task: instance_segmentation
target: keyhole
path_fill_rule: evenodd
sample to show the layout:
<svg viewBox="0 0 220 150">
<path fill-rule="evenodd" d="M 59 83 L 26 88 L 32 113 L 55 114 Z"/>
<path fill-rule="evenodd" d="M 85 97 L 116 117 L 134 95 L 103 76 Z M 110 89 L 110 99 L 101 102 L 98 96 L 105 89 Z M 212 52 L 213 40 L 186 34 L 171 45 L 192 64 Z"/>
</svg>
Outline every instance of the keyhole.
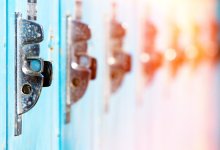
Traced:
<svg viewBox="0 0 220 150">
<path fill-rule="evenodd" d="M 111 79 L 113 79 L 113 80 L 117 78 L 118 77 L 118 73 L 114 71 L 111 73 Z"/>
<path fill-rule="evenodd" d="M 23 84 L 22 91 L 24 94 L 30 94 L 32 89 L 30 85 L 26 84 L 24 86 Z"/>
<path fill-rule="evenodd" d="M 80 85 L 80 80 L 78 78 L 74 78 L 72 81 L 72 84 L 76 87 Z"/>
</svg>

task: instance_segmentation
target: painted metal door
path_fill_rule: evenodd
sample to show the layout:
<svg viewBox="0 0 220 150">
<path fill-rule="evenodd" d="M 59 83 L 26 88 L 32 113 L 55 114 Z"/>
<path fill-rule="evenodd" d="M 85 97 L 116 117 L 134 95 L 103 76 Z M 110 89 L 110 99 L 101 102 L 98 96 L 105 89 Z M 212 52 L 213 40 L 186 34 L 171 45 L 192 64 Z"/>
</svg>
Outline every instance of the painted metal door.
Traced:
<svg viewBox="0 0 220 150">
<path fill-rule="evenodd" d="M 191 63 L 187 61 L 183 65 L 179 67 L 178 72 L 175 76 L 171 76 L 169 65 L 166 64 L 160 67 L 154 77 L 153 82 L 142 86 L 142 107 L 139 107 L 139 111 L 136 123 L 136 137 L 137 149 L 142 150 L 149 149 L 154 150 L 167 149 L 219 149 L 218 141 L 220 137 L 215 134 L 219 133 L 218 124 L 219 126 L 218 116 L 219 92 L 217 92 L 219 83 L 216 79 L 219 63 L 214 65 L 208 61 L 200 62 L 196 68 L 193 68 Z M 141 5 L 145 10 L 148 4 L 149 9 L 147 14 L 138 14 L 146 20 L 149 19 L 156 25 L 159 33 L 158 37 L 157 48 L 161 50 L 163 54 L 169 46 L 167 39 L 171 38 L 165 31 L 172 32 L 170 21 L 173 19 L 182 29 L 183 35 L 187 34 L 184 25 L 193 26 L 193 24 L 189 18 L 193 19 L 192 14 L 193 14 L 198 24 L 206 24 L 200 21 L 204 19 L 206 23 L 212 22 L 208 16 L 213 16 L 215 12 L 212 5 L 215 6 L 214 1 L 188 1 L 168 1 L 164 3 L 161 1 L 152 1 L 141 1 L 146 2 L 145 6 Z M 146 76 L 139 74 L 142 82 Z M 196 8 L 201 8 L 201 12 Z M 179 15 L 173 15 L 174 12 Z M 189 38 L 190 38 L 190 35 L 185 35 Z M 188 12 L 184 11 L 188 8 Z M 204 32 L 208 32 L 207 28 Z M 145 39 L 141 39 L 143 43 Z M 207 15 L 202 15 L 203 13 Z M 210 138 L 205 137 L 210 136 Z"/>
<path fill-rule="evenodd" d="M 38 18 L 37 22 L 43 26 L 45 36 L 44 40 L 41 44 L 41 51 L 40 56 L 45 59 L 53 62 L 53 82 L 51 87 L 43 89 L 39 101 L 31 111 L 23 115 L 23 131 L 21 136 L 14 136 L 15 88 L 14 58 L 15 54 L 14 12 L 22 12 L 23 16 L 26 17 L 26 0 L 0 0 L 0 13 L 2 21 L 0 25 L 0 69 L 1 67 L 0 77 L 0 149 L 13 150 L 95 150 L 125 149 L 127 150 L 137 149 L 139 150 L 148 148 L 153 149 L 158 149 L 162 146 L 172 150 L 171 146 L 177 147 L 183 143 L 175 143 L 168 141 L 167 146 L 165 142 L 158 145 L 159 141 L 163 141 L 169 132 L 164 130 L 164 119 L 171 120 L 179 120 L 176 125 L 178 127 L 184 127 L 181 125 L 189 119 L 190 113 L 185 114 L 185 110 L 188 109 L 188 104 L 196 105 L 201 104 L 196 110 L 192 107 L 189 109 L 198 115 L 192 116 L 191 120 L 199 116 L 199 112 L 206 114 L 210 108 L 208 107 L 219 103 L 219 76 L 219 66 L 213 68 L 208 65 L 202 67 L 193 74 L 189 74 L 189 66 L 185 65 L 181 71 L 181 75 L 176 78 L 168 85 L 166 80 L 160 77 L 167 74 L 167 68 L 162 68 L 155 77 L 156 81 L 149 87 L 144 87 L 144 92 L 141 98 L 137 97 L 135 89 L 139 86 L 136 80 L 138 76 L 137 72 L 139 68 L 138 54 L 140 41 L 138 28 L 139 27 L 137 14 L 129 10 L 134 10 L 138 11 L 134 1 L 128 1 L 118 0 L 118 19 L 127 26 L 127 35 L 124 46 L 125 50 L 133 55 L 133 67 L 132 72 L 126 76 L 118 92 L 113 95 L 105 95 L 106 91 L 110 88 L 107 81 L 109 76 L 106 61 L 107 57 L 106 36 L 106 25 L 111 13 L 111 1 L 93 0 L 83 0 L 83 22 L 89 25 L 92 31 L 92 38 L 89 43 L 89 53 L 98 59 L 98 72 L 97 79 L 91 82 L 84 97 L 78 102 L 72 106 L 71 120 L 71 124 L 65 124 L 66 72 L 66 16 L 70 14 L 74 15 L 74 0 L 54 0 L 48 1 L 42 0 L 38 0 Z M 211 104 L 201 97 L 201 101 L 193 101 L 192 92 L 199 85 L 203 86 L 202 82 L 206 82 L 211 86 L 196 90 L 199 94 L 202 90 L 205 94 L 209 88 L 215 86 L 214 90 L 210 92 L 212 96 L 216 98 Z M 180 101 L 176 101 L 185 89 L 188 89 L 186 93 L 190 96 L 180 98 Z M 201 119 L 194 122 L 203 124 L 206 129 L 205 120 Z M 195 139 L 207 146 L 208 144 L 204 142 L 195 135 Z M 108 99 L 109 110 L 105 113 L 106 103 Z M 139 106 L 139 99 L 145 99 Z M 172 126 L 174 122 L 170 122 L 165 125 Z M 161 101 L 165 96 L 169 101 Z M 216 144 L 219 137 L 213 140 Z M 214 125 L 219 125 L 219 123 L 214 122 Z M 175 135 L 169 139 L 175 139 Z M 200 145 L 194 145 L 197 149 Z M 202 73 L 202 77 L 197 78 Z M 212 75 L 206 73 L 213 72 Z M 213 79 L 210 83 L 208 79 Z M 176 93 L 172 98 L 172 93 Z M 191 86 L 192 83 L 197 86 Z M 206 98 L 211 95 L 205 95 Z M 215 109 L 217 113 L 217 104 Z"/>
<path fill-rule="evenodd" d="M 135 149 L 135 137 L 134 130 L 135 132 L 134 124 L 135 110 L 137 105 L 135 100 L 136 92 L 136 78 L 135 80 L 137 65 L 136 52 L 138 48 L 137 43 L 137 15 L 136 5 L 135 1 L 128 1 L 118 0 L 114 1 L 110 0 L 105 2 L 105 21 L 105 49 L 106 53 L 105 58 L 105 64 L 110 59 L 109 52 L 110 48 L 106 46 L 108 46 L 109 35 L 110 33 L 106 27 L 110 26 L 110 22 L 114 13 L 114 2 L 116 5 L 116 10 L 115 12 L 117 21 L 123 25 L 126 29 L 126 33 L 123 44 L 123 50 L 127 53 L 131 55 L 132 59 L 131 72 L 127 73 L 124 77 L 121 85 L 116 92 L 112 93 L 110 92 L 112 79 L 110 77 L 109 65 L 105 65 L 105 72 L 108 73 L 105 78 L 106 81 L 104 82 L 106 87 L 104 92 L 105 94 L 107 89 L 108 91 L 103 100 L 104 101 L 103 110 L 101 114 L 101 140 L 101 144 L 99 148 L 101 150 L 108 150 L 113 149 L 117 150 L 124 149 L 130 150 Z"/>
<path fill-rule="evenodd" d="M 67 0 L 61 2 L 61 9 L 60 14 L 61 22 L 61 38 L 60 69 L 61 67 L 60 76 L 60 86 L 61 90 L 60 94 L 60 100 L 62 104 L 61 123 L 62 138 L 61 149 L 66 150 L 75 149 L 79 150 L 92 149 L 98 149 L 99 141 L 99 127 L 100 122 L 99 115 L 102 110 L 103 89 L 103 76 L 105 76 L 104 67 L 104 62 L 105 50 L 103 49 L 104 37 L 103 30 L 104 28 L 102 20 L 103 20 L 102 15 L 103 8 L 102 6 L 103 2 L 99 0 L 82 0 L 82 22 L 86 24 L 91 28 L 92 36 L 91 40 L 89 42 L 89 55 L 97 58 L 98 64 L 98 69 L 97 76 L 96 80 L 90 82 L 89 86 L 85 94 L 77 103 L 73 104 L 71 112 L 71 121 L 69 124 L 65 124 L 65 105 L 66 93 L 65 89 L 66 85 L 66 26 L 66 16 L 69 15 L 75 16 L 75 0 Z"/>
<path fill-rule="evenodd" d="M 15 76 L 14 72 L 15 62 L 15 24 L 15 12 L 20 12 L 23 14 L 23 18 L 26 18 L 27 13 L 27 0 L 6 0 L 7 4 L 7 42 L 6 46 L 7 52 L 6 56 L 7 62 L 7 98 L 6 96 L 7 104 L 7 115 L 8 119 L 7 126 L 7 142 L 6 149 L 11 150 L 17 149 L 18 150 L 43 149 L 52 150 L 59 149 L 59 140 L 60 136 L 59 129 L 59 80 L 58 76 L 59 72 L 59 17 L 58 19 L 59 9 L 58 0 L 50 1 L 38 0 L 37 5 L 38 10 L 37 14 L 37 22 L 44 27 L 44 39 L 40 46 L 40 57 L 46 60 L 52 61 L 53 65 L 53 82 L 51 87 L 45 88 L 42 91 L 40 98 L 38 102 L 32 110 L 28 112 L 23 115 L 23 120 L 22 124 L 23 128 L 22 134 L 19 136 L 14 136 L 14 132 L 15 124 L 14 126 L 15 98 Z"/>
<path fill-rule="evenodd" d="M 1 20 L 0 29 L 0 50 L 1 48 L 0 55 L 0 66 L 1 70 L 0 75 L 0 96 L 1 94 L 0 103 L 0 149 L 5 149 L 6 147 L 6 126 L 7 115 L 6 114 L 6 104 L 7 106 L 6 99 L 6 42 L 5 44 L 6 40 L 6 1 L 0 1 L 0 15 L 2 22 Z"/>
<path fill-rule="evenodd" d="M 95 19 L 103 17 L 96 10 L 96 8 L 101 6 L 94 2 L 84 1 L 83 9 L 84 11 L 83 21 L 89 24 L 93 31 L 93 38 L 90 42 L 90 47 L 91 55 L 96 56 L 99 60 L 99 68 L 98 79 L 90 84 L 88 91 L 79 103 L 73 106 L 71 124 L 67 125 L 64 122 L 65 116 L 65 75 L 66 71 L 65 64 L 66 55 L 65 50 L 66 43 L 65 32 L 66 15 L 74 12 L 74 1 L 47 1 L 39 0 L 37 5 L 38 11 L 38 18 L 37 22 L 43 26 L 44 30 L 44 40 L 41 44 L 41 48 L 40 57 L 53 62 L 53 82 L 51 87 L 43 89 L 39 100 L 35 107 L 29 112 L 23 115 L 23 131 L 21 136 L 14 136 L 14 130 L 15 94 L 14 90 L 15 86 L 15 76 L 14 72 L 15 42 L 14 23 L 15 19 L 14 12 L 21 12 L 25 18 L 26 12 L 26 1 L 8 0 L 6 5 L 0 5 L 3 6 L 7 6 L 7 14 L 6 18 L 7 28 L 7 36 L 1 35 L 2 38 L 6 37 L 7 42 L 6 47 L 7 51 L 2 51 L 1 57 L 4 58 L 2 66 L 7 65 L 6 73 L 2 72 L 2 76 L 5 75 L 5 78 L 1 78 L 3 84 L 1 86 L 7 85 L 7 93 L 3 89 L 1 92 L 6 96 L 2 100 L 1 111 L 6 111 L 7 107 L 7 112 L 0 113 L 7 115 L 1 117 L 2 138 L 1 142 L 5 149 L 19 149 L 23 150 L 36 149 L 89 149 L 96 146 L 92 143 L 99 142 L 92 137 L 95 136 L 99 137 L 98 133 L 100 129 L 94 126 L 100 122 L 98 117 L 95 121 L 93 116 L 98 116 L 102 110 L 100 108 L 102 101 L 99 101 L 103 95 L 99 90 L 103 85 L 103 78 L 99 78 L 103 73 L 102 67 L 103 69 L 105 51 L 103 50 L 102 41 L 104 39 L 102 34 L 98 34 L 103 27 L 102 20 L 98 21 Z M 4 30 L 4 24 L 1 24 L 1 30 Z M 8 122 L 6 122 L 6 116 L 7 118 Z M 96 40 L 101 42 L 95 42 Z M 94 88 L 98 86 L 100 88 Z"/>
</svg>

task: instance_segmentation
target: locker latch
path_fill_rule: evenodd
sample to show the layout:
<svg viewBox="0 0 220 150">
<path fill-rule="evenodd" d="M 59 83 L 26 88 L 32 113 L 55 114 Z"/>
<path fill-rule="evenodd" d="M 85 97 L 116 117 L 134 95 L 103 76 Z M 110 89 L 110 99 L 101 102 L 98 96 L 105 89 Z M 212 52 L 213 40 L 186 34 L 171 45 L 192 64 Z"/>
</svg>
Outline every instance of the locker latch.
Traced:
<svg viewBox="0 0 220 150">
<path fill-rule="evenodd" d="M 97 66 L 97 62 L 96 59 L 88 55 L 87 51 L 88 45 L 87 41 L 91 38 L 91 32 L 89 27 L 85 24 L 78 20 L 73 20 L 71 16 L 67 16 L 67 73 L 66 88 L 67 92 L 66 97 L 67 95 L 66 102 L 66 123 L 69 123 L 70 121 L 71 106 L 72 104 L 77 102 L 80 98 L 82 98 L 86 91 L 90 80 L 94 80 L 96 77 Z"/>
<path fill-rule="evenodd" d="M 131 55 L 123 51 L 123 41 L 126 34 L 126 31 L 124 27 L 118 22 L 114 19 L 113 19 L 111 23 L 110 30 L 110 39 L 111 37 L 110 44 L 111 49 L 110 47 L 111 52 L 110 53 L 111 55 L 108 60 L 108 63 L 110 67 L 110 72 L 111 88 L 111 92 L 113 93 L 117 91 L 117 90 L 120 86 L 121 85 L 124 78 L 125 74 L 131 71 Z"/>
<path fill-rule="evenodd" d="M 39 57 L 40 53 L 40 47 L 39 43 L 43 41 L 44 36 L 43 35 L 43 30 L 41 26 L 35 22 L 30 20 L 32 18 L 36 19 L 36 16 L 28 16 L 28 20 L 22 18 L 22 14 L 18 12 L 15 15 L 15 55 L 15 110 L 16 108 L 15 115 L 15 136 L 21 135 L 22 131 L 22 114 L 27 112 L 34 107 L 38 100 L 42 89 L 42 87 L 50 87 L 52 80 L 52 65 L 50 61 L 45 61 Z"/>
<path fill-rule="evenodd" d="M 147 78 L 146 82 L 147 81 L 148 82 L 152 81 L 153 78 L 158 69 L 163 65 L 164 58 L 163 54 L 156 49 L 156 43 L 157 31 L 156 27 L 151 21 L 147 20 L 144 25 L 143 36 L 144 41 L 142 45 L 142 51 L 140 56 L 140 60 L 142 67 L 142 72 Z"/>
</svg>

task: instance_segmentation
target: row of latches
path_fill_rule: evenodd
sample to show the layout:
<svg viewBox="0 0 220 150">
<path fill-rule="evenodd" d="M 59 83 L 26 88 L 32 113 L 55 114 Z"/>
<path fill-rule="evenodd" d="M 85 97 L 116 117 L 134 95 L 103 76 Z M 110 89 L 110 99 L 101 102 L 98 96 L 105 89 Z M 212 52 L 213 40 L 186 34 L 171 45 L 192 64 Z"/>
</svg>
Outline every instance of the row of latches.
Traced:
<svg viewBox="0 0 220 150">
<path fill-rule="evenodd" d="M 28 4 L 27 19 L 23 19 L 21 13 L 15 13 L 15 46 L 16 50 L 15 65 L 16 92 L 15 103 L 16 112 L 15 113 L 15 135 L 17 136 L 22 133 L 22 115 L 30 110 L 37 102 L 41 94 L 42 87 L 49 87 L 52 82 L 53 67 L 51 62 L 42 60 L 40 57 L 40 42 L 44 40 L 43 27 L 36 23 L 37 17 L 37 9 L 36 11 L 37 0 L 28 0 Z M 76 17 L 67 16 L 66 20 L 67 28 L 66 32 L 67 36 L 66 43 L 67 41 L 66 72 L 66 123 L 70 123 L 71 105 L 77 102 L 85 93 L 90 80 L 94 80 L 96 78 L 97 66 L 97 62 L 96 58 L 90 56 L 87 51 L 88 45 L 88 41 L 91 37 L 91 32 L 89 26 L 81 22 L 81 11 L 80 9 L 82 4 L 80 0 L 76 0 Z M 111 24 L 110 35 L 110 41 L 112 41 L 111 51 L 114 62 L 110 64 L 110 77 L 112 81 L 112 92 L 115 92 L 121 84 L 124 76 L 131 68 L 131 56 L 123 51 L 123 39 L 126 34 L 125 28 L 113 18 Z"/>
<path fill-rule="evenodd" d="M 156 46 L 157 38 L 159 34 L 159 31 L 151 19 L 147 19 L 143 24 L 143 32 L 142 39 L 144 39 L 144 42 L 142 42 L 142 50 L 140 56 L 140 61 L 142 65 L 142 71 L 143 75 L 147 77 L 147 82 L 152 81 L 153 78 L 158 70 L 162 66 L 166 64 L 169 66 L 171 75 L 173 78 L 178 72 L 179 68 L 188 62 L 195 70 L 199 64 L 207 60 L 212 63 L 216 64 L 220 59 L 220 46 L 218 40 L 218 33 L 219 27 L 218 22 L 214 20 L 209 22 L 208 30 L 206 29 L 207 35 L 210 41 L 207 41 L 207 43 L 204 43 L 198 38 L 201 37 L 201 32 L 202 28 L 195 22 L 192 26 L 192 40 L 190 44 L 186 46 L 181 45 L 179 41 L 181 36 L 180 29 L 174 22 L 172 25 L 171 38 L 170 47 L 165 50 L 158 50 Z"/>
</svg>

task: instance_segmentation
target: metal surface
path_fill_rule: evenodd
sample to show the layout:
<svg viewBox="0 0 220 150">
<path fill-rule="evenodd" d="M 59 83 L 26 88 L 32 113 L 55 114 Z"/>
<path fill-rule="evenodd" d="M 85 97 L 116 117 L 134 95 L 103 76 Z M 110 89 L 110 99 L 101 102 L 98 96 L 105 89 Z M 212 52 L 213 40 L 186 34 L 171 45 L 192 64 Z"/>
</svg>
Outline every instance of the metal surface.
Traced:
<svg viewBox="0 0 220 150">
<path fill-rule="evenodd" d="M 77 53 L 85 53 L 87 50 L 87 46 L 83 46 L 87 44 L 86 40 L 90 39 L 90 32 L 87 26 L 86 28 L 85 25 L 71 19 L 71 17 L 67 17 L 67 42 L 68 40 L 67 47 L 67 85 L 66 89 L 67 87 L 66 109 L 67 113 L 66 118 L 66 123 L 70 123 L 70 108 L 72 104 L 76 102 L 83 96 L 87 89 L 90 78 L 90 72 L 89 68 L 78 63 L 77 59 L 78 59 Z M 88 29 L 86 31 L 88 32 L 84 32 L 84 28 Z M 77 42 L 80 43 L 84 43 L 82 44 L 77 44 Z"/>
<path fill-rule="evenodd" d="M 27 112 L 34 107 L 38 100 L 43 86 L 50 86 L 52 78 L 52 65 L 50 62 L 44 63 L 43 59 L 39 58 L 40 51 L 40 47 L 38 43 L 42 42 L 44 38 L 43 31 L 42 27 L 38 24 L 32 21 L 28 20 L 22 19 L 22 13 L 16 13 L 15 16 L 15 85 L 15 115 L 15 136 L 19 136 L 22 132 L 22 117 L 21 115 Z M 28 13 L 28 18 L 31 19 L 36 20 L 36 14 L 32 14 Z M 50 67 L 49 71 L 44 72 L 45 68 Z M 32 7 L 29 7 L 28 12 L 29 12 Z M 36 11 L 36 8 L 32 8 L 35 9 L 32 11 Z M 48 85 L 43 82 L 45 81 Z M 48 82 L 45 80 L 50 80 Z"/>
<path fill-rule="evenodd" d="M 157 50 L 156 45 L 156 39 L 158 35 L 157 27 L 155 25 L 151 20 L 147 19 L 148 20 L 144 21 L 142 39 L 145 41 L 141 43 L 142 47 L 141 48 L 140 60 L 142 68 L 141 69 L 144 76 L 145 74 L 146 79 L 144 80 L 148 83 L 150 83 L 153 79 L 154 78 L 156 73 L 160 67 L 162 67 L 164 61 L 164 57 L 162 53 Z"/>
<path fill-rule="evenodd" d="M 25 6 L 27 5 L 27 1 L 13 0 L 8 0 L 8 12 L 7 16 L 8 24 L 8 28 L 7 32 L 8 34 L 7 41 L 8 45 L 7 49 L 8 69 L 7 75 L 8 79 L 7 98 L 8 96 L 8 112 L 7 110 L 8 120 L 7 127 L 8 131 L 7 136 L 8 140 L 7 149 L 11 150 L 12 149 L 23 150 L 34 149 L 52 149 L 56 150 L 59 144 L 58 141 L 58 128 L 58 101 L 58 76 L 57 78 L 58 70 L 58 55 L 58 46 L 55 41 L 58 39 L 58 34 L 54 31 L 58 31 L 58 23 L 57 25 L 58 16 L 54 17 L 54 12 L 58 12 L 58 9 L 56 1 L 53 1 L 53 3 L 40 0 L 38 2 L 38 23 L 44 27 L 44 41 L 40 45 L 40 57 L 45 60 L 48 60 L 53 63 L 54 71 L 53 79 L 54 81 L 50 88 L 44 88 L 41 92 L 41 94 L 37 103 L 32 110 L 22 115 L 23 122 L 22 123 L 22 134 L 19 136 L 14 136 L 15 132 L 15 99 L 15 70 L 14 72 L 15 64 L 15 23 L 15 19 L 14 12 L 21 12 L 25 20 L 26 18 L 27 10 Z M 53 38 L 51 41 L 50 38 L 53 34 Z M 36 71 L 39 66 L 35 66 Z M 50 31 L 53 30 L 54 34 Z M 51 50 L 52 47 L 55 50 Z M 50 43 L 50 48 L 48 46 Z"/>
<path fill-rule="evenodd" d="M 126 31 L 124 27 L 114 18 L 113 18 L 111 22 L 110 29 L 110 51 L 111 56 L 108 58 L 108 62 L 110 67 L 110 72 L 111 88 L 111 92 L 114 93 L 116 92 L 121 85 L 123 81 L 124 77 L 126 73 L 130 72 L 131 68 L 131 56 L 125 52 L 123 50 L 123 40 L 126 34 Z"/>
<path fill-rule="evenodd" d="M 20 135 L 22 131 L 21 130 L 21 115 L 26 112 L 30 110 L 37 102 L 39 98 L 43 83 L 42 69 L 37 72 L 34 71 L 30 69 L 29 63 L 28 61 L 36 60 L 40 61 L 41 65 L 41 69 L 42 67 L 43 69 L 43 60 L 38 58 L 39 51 L 39 47 L 37 43 L 41 42 L 43 39 L 43 32 L 41 26 L 33 22 L 25 20 L 22 19 L 22 15 L 20 13 L 16 13 L 16 23 L 15 28 L 16 38 L 15 36 L 16 44 L 16 59 L 15 63 L 16 75 L 15 73 L 16 79 L 16 108 L 15 131 L 15 135 Z M 28 48 L 34 48 L 37 47 L 37 51 L 31 51 L 33 50 Z M 34 44 L 30 46 L 24 48 L 24 46 L 29 44 Z M 30 90 L 26 92 L 23 91 L 26 90 Z"/>
<path fill-rule="evenodd" d="M 67 16 L 66 21 L 66 37 L 67 45 L 66 43 L 67 53 L 66 52 L 67 56 L 66 55 L 67 60 L 66 65 L 67 63 L 66 72 L 67 70 L 66 85 L 66 117 L 65 122 L 68 123 L 70 122 L 71 105 L 75 103 L 81 99 L 84 96 L 88 86 L 90 80 L 94 80 L 96 77 L 96 73 L 97 69 L 96 60 L 97 59 L 93 58 L 87 54 L 88 49 L 88 41 L 91 37 L 91 32 L 89 27 L 85 24 L 80 21 L 82 16 L 81 12 L 82 2 L 77 0 L 76 3 L 76 16 L 75 21 L 71 16 Z"/>
<path fill-rule="evenodd" d="M 67 55 L 66 40 L 66 19 L 62 19 L 62 29 L 61 27 L 62 35 L 62 46 L 60 65 L 61 71 L 60 75 L 61 79 L 61 102 L 63 102 L 63 111 L 61 115 L 62 127 L 62 149 L 66 150 L 71 149 L 85 150 L 86 149 L 98 149 L 98 145 L 95 141 L 99 136 L 96 132 L 100 131 L 99 130 L 98 126 L 94 126 L 96 125 L 98 120 L 98 116 L 102 113 L 101 110 L 102 105 L 100 103 L 103 99 L 103 94 L 104 88 L 101 89 L 97 87 L 102 87 L 103 83 L 103 78 L 106 75 L 104 65 L 104 57 L 105 51 L 103 50 L 104 40 L 104 35 L 98 33 L 102 33 L 104 28 L 103 23 L 102 13 L 99 12 L 97 8 L 102 8 L 104 2 L 99 2 L 95 0 L 83 0 L 82 10 L 83 14 L 80 21 L 84 23 L 88 24 L 92 31 L 92 37 L 90 41 L 86 44 L 87 51 L 91 56 L 95 56 L 98 60 L 100 71 L 98 68 L 97 75 L 98 77 L 92 82 L 90 82 L 84 95 L 78 102 L 71 106 L 71 115 L 69 116 L 71 121 L 67 125 L 66 122 L 66 88 L 67 84 L 66 79 L 67 76 L 66 71 L 66 59 Z M 68 0 L 61 3 L 62 13 L 61 12 L 62 18 L 66 18 L 67 15 L 74 14 L 71 16 L 76 16 L 74 12 L 76 12 L 74 8 L 76 7 L 74 0 Z M 83 66 L 89 66 L 83 61 L 87 59 L 88 54 L 84 55 L 84 54 L 76 60 Z"/>
<path fill-rule="evenodd" d="M 37 20 L 37 9 L 36 8 L 37 4 L 37 0 L 28 0 L 27 15 L 27 19 L 30 20 Z"/>
</svg>

